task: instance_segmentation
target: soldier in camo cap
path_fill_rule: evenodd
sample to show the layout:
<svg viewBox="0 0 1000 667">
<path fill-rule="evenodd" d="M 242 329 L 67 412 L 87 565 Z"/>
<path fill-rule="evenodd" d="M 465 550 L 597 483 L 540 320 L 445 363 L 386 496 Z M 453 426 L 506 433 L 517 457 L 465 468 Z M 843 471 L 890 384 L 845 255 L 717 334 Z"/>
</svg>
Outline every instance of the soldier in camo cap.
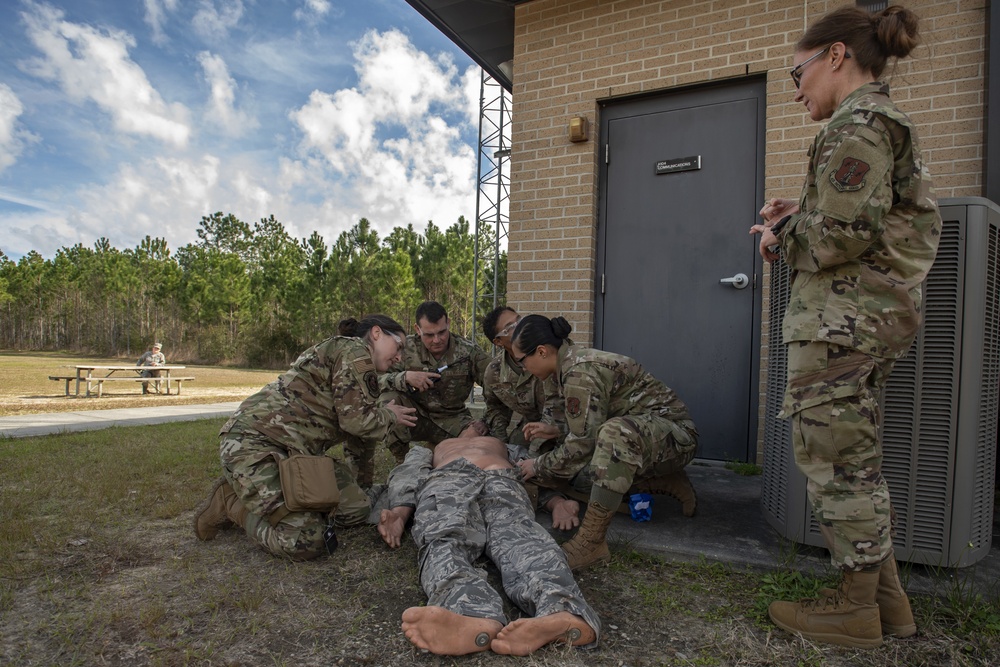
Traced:
<svg viewBox="0 0 1000 667">
<path fill-rule="evenodd" d="M 770 199 L 760 212 L 765 224 L 754 226 L 750 233 L 762 233 L 760 253 L 768 261 L 776 261 L 779 252 L 793 272 L 790 299 L 783 322 L 783 338 L 788 347 L 788 382 L 781 415 L 791 419 L 796 464 L 808 479 L 808 496 L 834 563 L 843 573 L 840 587 L 814 600 L 772 603 L 768 613 L 778 626 L 817 641 L 867 648 L 881 645 L 883 633 L 906 637 L 917 632 L 907 597 L 901 586 L 891 540 L 891 508 L 888 488 L 882 475 L 878 399 L 895 360 L 907 352 L 920 325 L 921 284 L 934 262 L 942 225 L 928 170 L 922 160 L 914 124 L 889 98 L 889 86 L 880 79 L 890 57 L 906 57 L 918 43 L 918 17 L 903 7 L 891 6 L 875 15 L 854 6 L 833 11 L 811 26 L 797 44 L 791 76 L 797 89 L 795 100 L 804 103 L 813 121 L 829 120 L 809 150 L 809 168 L 799 200 Z"/>
<path fill-rule="evenodd" d="M 402 462 L 411 441 L 424 441 L 433 445 L 447 438 L 457 436 L 473 419 L 466 403 L 475 384 L 482 384 L 484 372 L 491 358 L 473 342 L 450 333 L 448 316 L 443 306 L 434 301 L 425 301 L 416 310 L 416 333 L 407 337 L 403 359 L 379 379 L 381 392 L 380 403 L 394 402 L 399 405 L 416 408 L 418 419 L 415 428 L 398 423 L 385 442 L 398 463 Z M 375 455 L 374 450 L 360 453 L 358 458 L 366 458 Z"/>
<path fill-rule="evenodd" d="M 162 366 L 166 364 L 165 356 L 162 352 L 162 346 L 160 342 L 155 342 L 152 347 L 141 355 L 137 362 L 137 366 L 152 367 Z M 161 371 L 157 370 L 145 370 L 141 372 L 141 377 L 160 377 Z M 142 394 L 149 394 L 148 382 L 142 382 Z M 154 383 L 156 393 L 160 393 L 160 384 L 158 380 Z"/>
<path fill-rule="evenodd" d="M 574 571 L 611 559 L 605 535 L 624 494 L 631 492 L 635 482 L 638 490 L 669 494 L 681 500 L 687 517 L 695 512 L 695 494 L 683 469 L 694 457 L 698 434 L 685 405 L 672 390 L 644 370 L 635 360 L 622 355 L 570 344 L 567 339 L 572 327 L 563 317 L 524 316 L 513 335 L 513 360 L 541 380 L 552 377 L 563 399 L 568 432 L 564 441 L 553 450 L 518 463 L 525 480 L 537 478 L 540 485 L 580 484 L 573 479 L 584 475 L 590 484 L 589 501 L 580 530 L 562 546 Z"/>
<path fill-rule="evenodd" d="M 484 317 L 482 326 L 485 337 L 503 350 L 491 360 L 485 373 L 483 387 L 485 410 L 484 418 L 491 435 L 509 444 L 527 446 L 534 455 L 540 453 L 540 448 L 550 449 L 565 435 L 566 429 L 560 396 L 552 380 L 541 381 L 514 363 L 511 353 L 511 342 L 513 331 L 521 319 L 512 307 L 499 306 Z"/>
<path fill-rule="evenodd" d="M 378 374 L 400 359 L 405 332 L 399 324 L 385 315 L 369 315 L 358 322 L 352 319 L 342 322 L 341 336 L 332 337 L 303 352 L 286 373 L 244 401 L 220 431 L 223 475 L 216 483 L 204 504 L 194 514 L 194 528 L 198 539 L 213 540 L 219 529 L 236 524 L 255 542 L 272 554 L 303 561 L 331 552 L 336 545 L 335 528 L 365 524 L 370 514 L 370 496 L 356 483 L 356 462 L 335 461 L 324 453 L 339 442 L 378 441 L 396 424 L 414 425 L 415 410 L 391 403 L 378 407 Z"/>
<path fill-rule="evenodd" d="M 524 656 L 551 642 L 564 642 L 586 648 L 596 646 L 600 630 L 600 619 L 584 598 L 559 547 L 547 531 L 536 522 L 532 504 L 510 459 L 519 449 L 487 435 L 485 424 L 476 421 L 456 438 L 443 440 L 433 451 L 419 446 L 409 451 L 404 462 L 390 473 L 387 506 L 380 514 L 378 530 L 389 547 L 398 548 L 408 519 L 413 518 L 412 536 L 418 548 L 421 584 L 429 598 L 427 606 L 407 608 L 402 615 L 404 635 L 417 647 L 441 655 L 459 655 L 488 650 L 503 654 Z M 531 616 L 507 623 L 502 600 L 473 563 L 485 553 L 500 570 L 505 591 L 514 603 Z M 577 502 L 554 497 L 553 503 L 567 503 L 577 510 Z M 550 504 L 554 518 L 559 511 Z"/>
</svg>

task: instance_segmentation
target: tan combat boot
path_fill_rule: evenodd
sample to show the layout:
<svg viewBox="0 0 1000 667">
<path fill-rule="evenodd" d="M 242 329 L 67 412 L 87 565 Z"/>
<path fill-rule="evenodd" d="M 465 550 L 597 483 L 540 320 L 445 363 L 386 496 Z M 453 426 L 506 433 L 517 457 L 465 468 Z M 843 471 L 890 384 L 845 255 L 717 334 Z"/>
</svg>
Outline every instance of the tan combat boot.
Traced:
<svg viewBox="0 0 1000 667">
<path fill-rule="evenodd" d="M 879 610 L 882 633 L 902 638 L 910 637 L 916 634 L 916 627 L 907 595 L 901 584 L 898 567 L 894 556 L 891 552 L 889 557 L 882 562 L 879 574 L 879 579 L 876 600 Z"/>
<path fill-rule="evenodd" d="M 916 627 L 909 602 L 899 576 L 898 565 L 891 551 L 890 556 L 882 562 L 879 574 L 879 583 L 876 595 L 876 602 L 878 606 L 882 633 L 902 638 L 912 637 L 916 632 Z M 824 588 L 819 591 L 820 596 L 831 596 L 835 594 L 835 589 Z"/>
<path fill-rule="evenodd" d="M 581 525 L 574 537 L 561 546 L 567 557 L 568 563 L 572 570 L 584 569 L 592 565 L 610 562 L 610 552 L 606 539 L 606 533 L 614 515 L 614 511 L 607 509 L 592 501 L 588 506 Z"/>
<path fill-rule="evenodd" d="M 222 476 L 215 482 L 208 497 L 196 511 L 193 520 L 194 530 L 197 537 L 202 540 L 210 540 L 214 538 L 220 529 L 229 527 L 235 524 L 243 528 L 247 511 L 226 478 Z"/>
<path fill-rule="evenodd" d="M 875 600 L 879 582 L 879 571 L 861 572 L 846 571 L 840 586 L 831 596 L 797 602 L 775 601 L 769 607 L 769 616 L 776 625 L 787 631 L 800 634 L 804 637 L 815 641 L 858 648 L 874 648 L 882 644 L 879 610 Z"/>
<path fill-rule="evenodd" d="M 683 515 L 690 518 L 695 514 L 697 503 L 696 493 L 685 471 L 682 469 L 677 472 L 662 476 L 645 479 L 638 482 L 633 486 L 639 491 L 653 494 L 668 495 L 681 502 Z"/>
</svg>

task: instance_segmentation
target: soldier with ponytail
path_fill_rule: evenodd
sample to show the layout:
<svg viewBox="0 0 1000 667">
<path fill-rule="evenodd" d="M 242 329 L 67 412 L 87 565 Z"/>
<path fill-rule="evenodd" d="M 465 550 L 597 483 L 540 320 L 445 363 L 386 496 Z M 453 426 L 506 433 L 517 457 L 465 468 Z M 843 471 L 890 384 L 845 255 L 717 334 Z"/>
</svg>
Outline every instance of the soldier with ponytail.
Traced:
<svg viewBox="0 0 1000 667">
<path fill-rule="evenodd" d="M 568 339 L 572 327 L 564 317 L 525 316 L 513 333 L 512 354 L 516 363 L 541 380 L 552 378 L 562 397 L 568 434 L 556 448 L 518 464 L 525 479 L 537 479 L 538 484 L 561 490 L 586 491 L 590 500 L 577 534 L 563 546 L 572 569 L 579 570 L 611 559 L 605 533 L 626 494 L 642 491 L 670 495 L 680 500 L 685 516 L 693 516 L 697 499 L 683 468 L 694 458 L 698 434 L 685 406 L 675 392 L 644 370 L 636 360 L 614 353 L 571 344 Z"/>
</svg>

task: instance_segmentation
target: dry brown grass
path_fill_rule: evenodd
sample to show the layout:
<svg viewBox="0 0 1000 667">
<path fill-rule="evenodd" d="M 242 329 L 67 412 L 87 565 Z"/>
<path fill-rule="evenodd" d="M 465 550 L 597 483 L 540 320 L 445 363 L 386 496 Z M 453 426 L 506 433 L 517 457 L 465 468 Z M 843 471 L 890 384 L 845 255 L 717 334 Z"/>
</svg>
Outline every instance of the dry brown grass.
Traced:
<svg viewBox="0 0 1000 667">
<path fill-rule="evenodd" d="M 181 374 L 195 377 L 196 381 L 184 383 L 181 395 L 142 395 L 140 383 L 117 383 L 105 385 L 102 398 L 64 396 L 64 382 L 49 380 L 49 375 L 64 375 L 74 373 L 73 365 L 96 364 L 117 365 L 135 363 L 131 359 L 82 357 L 58 353 L 25 353 L 4 351 L 0 353 L 0 416 L 4 416 L 72 411 L 144 407 L 153 404 L 188 405 L 242 400 L 275 378 L 279 372 L 271 370 L 253 370 L 207 366 L 188 366 Z"/>
</svg>

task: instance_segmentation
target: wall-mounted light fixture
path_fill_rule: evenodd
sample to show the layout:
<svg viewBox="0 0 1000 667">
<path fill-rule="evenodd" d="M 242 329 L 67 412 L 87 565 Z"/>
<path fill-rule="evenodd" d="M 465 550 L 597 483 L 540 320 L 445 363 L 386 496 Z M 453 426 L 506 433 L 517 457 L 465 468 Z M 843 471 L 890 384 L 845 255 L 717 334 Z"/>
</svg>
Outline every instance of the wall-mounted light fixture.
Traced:
<svg viewBox="0 0 1000 667">
<path fill-rule="evenodd" d="M 578 116 L 570 119 L 569 124 L 569 140 L 572 142 L 583 142 L 588 140 L 588 121 L 586 117 Z"/>
</svg>

